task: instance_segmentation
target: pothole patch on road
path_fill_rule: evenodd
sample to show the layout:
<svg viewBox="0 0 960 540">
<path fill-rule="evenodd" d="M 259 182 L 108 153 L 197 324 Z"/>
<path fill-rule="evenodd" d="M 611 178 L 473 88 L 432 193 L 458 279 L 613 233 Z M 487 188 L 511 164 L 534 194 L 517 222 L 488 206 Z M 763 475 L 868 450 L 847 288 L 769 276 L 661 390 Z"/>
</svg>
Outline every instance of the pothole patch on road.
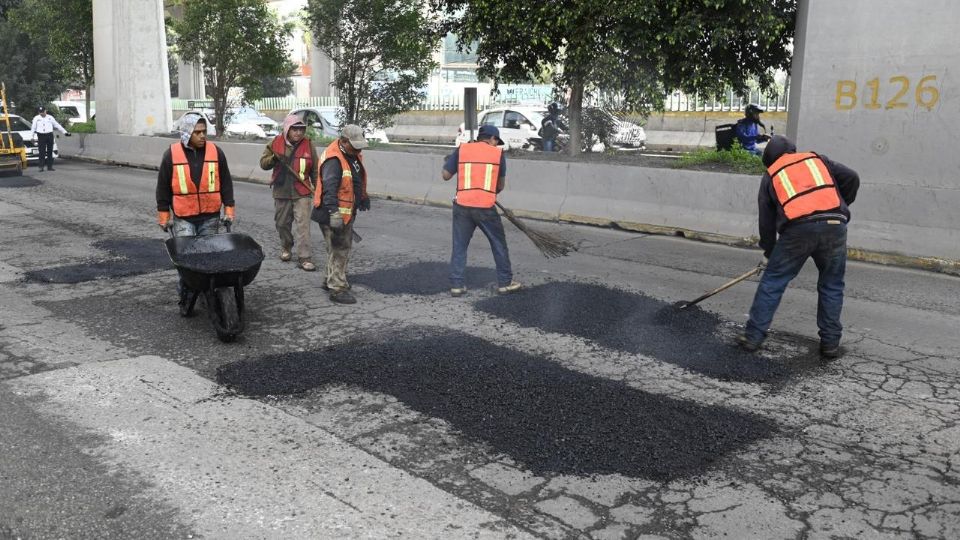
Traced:
<svg viewBox="0 0 960 540">
<path fill-rule="evenodd" d="M 82 263 L 60 266 L 25 272 L 24 277 L 27 281 L 46 283 L 78 283 L 101 279 L 119 278 L 139 275 L 172 268 L 164 243 L 158 239 L 124 238 L 102 240 L 94 243 L 92 247 L 108 253 L 109 257 Z"/>
<path fill-rule="evenodd" d="M 674 305 L 637 293 L 590 284 L 566 282 L 551 282 L 524 290 L 514 295 L 493 297 L 481 300 L 474 305 L 480 310 L 523 326 L 585 338 L 606 348 L 643 355 L 718 379 L 745 382 L 777 383 L 802 370 L 820 368 L 820 363 L 808 353 L 786 358 L 775 358 L 747 353 L 736 347 L 731 339 L 717 331 L 723 322 L 719 316 L 696 307 L 680 310 Z"/>
<path fill-rule="evenodd" d="M 659 480 L 668 480 L 702 473 L 724 456 L 777 431 L 771 420 L 720 406 L 705 406 L 640 391 L 623 383 L 572 371 L 548 359 L 502 347 L 472 336 L 454 331 L 412 328 L 402 333 L 373 336 L 317 351 L 288 353 L 222 365 L 217 372 L 217 381 L 247 396 L 292 395 L 327 385 L 352 385 L 368 391 L 391 395 L 410 408 L 430 417 L 442 419 L 471 439 L 485 443 L 522 464 L 534 474 L 615 474 Z"/>
<path fill-rule="evenodd" d="M 0 188 L 12 188 L 35 187 L 43 184 L 44 183 L 36 178 L 19 176 L 17 177 L 0 177 Z"/>
<path fill-rule="evenodd" d="M 352 275 L 350 279 L 352 283 L 366 286 L 382 294 L 398 294 L 431 295 L 448 292 L 450 288 L 450 267 L 448 263 L 438 262 L 419 262 L 402 266 L 387 268 L 367 273 Z M 496 271 L 492 268 L 482 267 L 467 267 L 465 274 L 466 286 L 469 291 L 488 289 L 493 290 L 497 283 Z"/>
</svg>

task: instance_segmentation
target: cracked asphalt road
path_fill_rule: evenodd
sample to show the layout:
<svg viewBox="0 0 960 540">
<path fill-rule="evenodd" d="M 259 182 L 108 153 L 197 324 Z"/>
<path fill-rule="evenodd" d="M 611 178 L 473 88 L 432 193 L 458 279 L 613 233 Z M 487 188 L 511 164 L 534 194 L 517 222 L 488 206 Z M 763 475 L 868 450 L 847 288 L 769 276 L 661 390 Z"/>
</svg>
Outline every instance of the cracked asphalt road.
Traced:
<svg viewBox="0 0 960 540">
<path fill-rule="evenodd" d="M 202 304 L 192 319 L 177 315 L 174 273 L 156 248 L 164 236 L 154 224 L 153 172 L 65 161 L 57 170 L 0 192 L 0 538 L 387 538 L 960 538 L 960 296 L 956 277 L 855 263 L 848 265 L 843 358 L 826 364 L 816 359 L 815 271 L 808 267 L 788 290 L 774 323 L 774 333 L 759 357 L 745 358 L 728 345 L 746 318 L 755 282 L 744 283 L 703 303 L 690 319 L 676 320 L 665 308 L 711 289 L 756 264 L 759 252 L 675 239 L 568 225 L 536 224 L 584 241 L 579 254 L 548 261 L 508 225 L 508 238 L 516 277 L 531 288 L 514 296 L 496 297 L 490 250 L 479 236 L 470 250 L 469 295 L 449 298 L 444 272 L 449 253 L 449 210 L 377 200 L 356 224 L 365 241 L 357 245 L 350 266 L 357 306 L 332 305 L 320 287 L 321 276 L 279 261 L 270 195 L 263 185 L 238 184 L 238 229 L 260 241 L 267 258 L 246 292 L 247 329 L 235 344 L 217 342 Z"/>
</svg>

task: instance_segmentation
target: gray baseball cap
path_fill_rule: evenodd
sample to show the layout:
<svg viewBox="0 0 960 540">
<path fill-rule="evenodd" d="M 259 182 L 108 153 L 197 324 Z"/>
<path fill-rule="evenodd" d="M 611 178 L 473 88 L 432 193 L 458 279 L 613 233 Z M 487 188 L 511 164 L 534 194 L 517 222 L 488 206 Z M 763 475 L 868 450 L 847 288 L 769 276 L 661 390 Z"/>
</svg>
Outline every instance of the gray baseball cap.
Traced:
<svg viewBox="0 0 960 540">
<path fill-rule="evenodd" d="M 352 146 L 356 149 L 362 149 L 368 147 L 368 143 L 365 137 L 363 129 L 357 125 L 349 124 L 344 126 L 341 132 L 341 136 L 347 138 Z"/>
</svg>

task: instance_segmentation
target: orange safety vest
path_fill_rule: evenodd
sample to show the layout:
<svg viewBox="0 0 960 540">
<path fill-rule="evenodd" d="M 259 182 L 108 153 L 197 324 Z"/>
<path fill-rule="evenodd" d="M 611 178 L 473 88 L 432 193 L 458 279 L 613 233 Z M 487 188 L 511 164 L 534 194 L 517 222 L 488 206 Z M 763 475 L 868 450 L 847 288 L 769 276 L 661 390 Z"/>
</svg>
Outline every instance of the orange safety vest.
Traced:
<svg viewBox="0 0 960 540">
<path fill-rule="evenodd" d="M 337 196 L 338 200 L 338 209 L 345 225 L 352 220 L 356 203 L 354 190 L 352 170 L 346 157 L 340 150 L 339 141 L 333 141 L 323 152 L 319 159 L 318 173 L 317 177 L 321 178 L 320 168 L 327 160 L 335 158 L 339 160 L 342 168 L 342 176 Z M 360 199 L 367 199 L 367 175 L 365 167 L 361 167 L 362 174 Z M 321 207 L 323 198 L 322 179 L 319 183 L 321 188 L 315 190 L 313 203 L 315 207 Z M 362 165 L 363 161 L 362 154 L 358 154 L 357 157 Z"/>
<path fill-rule="evenodd" d="M 173 173 L 171 177 L 171 183 L 173 195 L 173 213 L 179 217 L 189 217 L 211 213 L 219 213 L 222 203 L 220 192 L 221 186 L 218 165 L 218 153 L 215 145 L 208 141 L 205 145 L 204 161 L 201 178 L 199 185 L 193 181 L 189 164 L 182 144 L 178 142 L 171 145 L 171 155 L 173 166 Z"/>
<path fill-rule="evenodd" d="M 312 195 L 312 190 L 306 186 L 311 183 L 308 177 L 308 172 L 312 166 L 311 147 L 312 143 L 309 138 L 304 137 L 297 146 L 294 152 L 292 167 L 300 178 L 294 180 L 294 185 L 297 192 L 301 195 Z M 285 138 L 282 134 L 276 136 L 271 144 L 271 148 L 278 158 L 285 161 L 287 148 Z M 289 172 L 282 163 L 274 167 L 272 174 L 271 186 L 284 171 Z"/>
<path fill-rule="evenodd" d="M 814 153 L 783 154 L 768 170 L 778 200 L 783 209 L 787 220 L 793 220 L 817 213 L 836 209 L 841 206 L 840 196 L 834 181 L 822 159 Z"/>
<path fill-rule="evenodd" d="M 458 180 L 456 199 L 457 204 L 468 207 L 489 208 L 493 207 L 496 202 L 496 191 L 499 177 L 502 149 L 484 142 L 472 142 L 463 144 L 459 147 Z"/>
</svg>

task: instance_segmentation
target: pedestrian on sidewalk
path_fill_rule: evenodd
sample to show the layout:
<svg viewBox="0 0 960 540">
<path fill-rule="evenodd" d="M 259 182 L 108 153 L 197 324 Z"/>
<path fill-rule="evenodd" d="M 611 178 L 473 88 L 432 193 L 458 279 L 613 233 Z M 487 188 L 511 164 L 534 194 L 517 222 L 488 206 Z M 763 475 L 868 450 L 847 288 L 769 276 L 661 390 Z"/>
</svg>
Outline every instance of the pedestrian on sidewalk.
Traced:
<svg viewBox="0 0 960 540">
<path fill-rule="evenodd" d="M 760 118 L 760 114 L 765 111 L 757 105 L 750 103 L 745 109 L 745 117 L 739 120 L 735 125 L 735 133 L 741 147 L 747 151 L 757 156 L 761 156 L 762 150 L 757 147 L 757 143 L 769 141 L 770 136 L 759 133 L 759 127 L 765 127 Z"/>
<path fill-rule="evenodd" d="M 496 127 L 484 124 L 479 129 L 476 141 L 463 144 L 448 157 L 442 170 L 443 181 L 449 181 L 454 175 L 458 176 L 457 190 L 453 205 L 452 248 L 450 278 L 452 296 L 457 297 L 466 294 L 465 273 L 468 247 L 475 229 L 479 228 L 489 241 L 495 261 L 498 283 L 498 294 L 508 294 L 520 290 L 523 286 L 514 280 L 502 221 L 495 207 L 497 196 L 505 187 L 506 159 L 502 149 L 503 142 Z"/>
<path fill-rule="evenodd" d="M 328 290 L 331 301 L 343 304 L 355 304 L 357 299 L 351 294 L 346 269 L 352 248 L 353 228 L 357 212 L 370 210 L 370 200 L 367 194 L 367 173 L 363 163 L 362 150 L 368 146 L 362 127 L 351 124 L 343 127 L 340 137 L 326 148 L 319 158 L 321 183 L 315 191 L 313 200 L 315 221 L 319 223 L 324 236 L 328 256 L 323 289 Z"/>
<path fill-rule="evenodd" d="M 289 115 L 283 121 L 282 132 L 267 144 L 259 164 L 263 170 L 272 170 L 271 186 L 275 209 L 275 223 L 280 239 L 280 260 L 286 262 L 292 259 L 292 249 L 296 246 L 299 268 L 306 271 L 315 271 L 317 267 L 312 260 L 312 247 L 310 237 L 310 218 L 316 175 L 317 154 L 311 140 L 305 136 L 306 124 L 295 115 Z"/>
<path fill-rule="evenodd" d="M 758 349 L 765 338 L 786 287 L 799 272 L 808 258 L 813 258 L 819 272 L 817 322 L 819 329 L 821 355 L 828 359 L 838 358 L 842 332 L 841 317 L 847 249 L 847 224 L 850 219 L 849 205 L 854 202 L 859 188 L 859 176 L 855 171 L 822 155 L 810 152 L 797 153 L 793 142 L 781 135 L 771 139 L 763 153 L 763 161 L 768 171 L 762 178 L 758 197 L 760 246 L 768 263 L 756 291 L 744 334 L 737 339 L 741 347 L 751 352 Z"/>
<path fill-rule="evenodd" d="M 206 122 L 200 115 L 186 117 L 181 128 L 180 140 L 172 144 L 162 157 L 157 180 L 156 195 L 159 227 L 166 232 L 172 231 L 173 236 L 202 236 L 218 233 L 223 208 L 223 221 L 231 223 L 235 220 L 234 191 L 230 172 L 222 150 L 206 140 L 207 132 Z M 181 278 L 178 288 L 181 306 L 185 302 L 187 291 Z"/>
<path fill-rule="evenodd" d="M 39 164 L 39 172 L 43 172 L 45 165 L 50 171 L 54 171 L 53 164 L 54 130 L 60 131 L 64 135 L 70 134 L 58 123 L 54 117 L 48 114 L 45 108 L 41 106 L 38 109 L 38 114 L 33 118 L 31 128 L 31 139 L 36 138 L 38 142 Z"/>
</svg>

